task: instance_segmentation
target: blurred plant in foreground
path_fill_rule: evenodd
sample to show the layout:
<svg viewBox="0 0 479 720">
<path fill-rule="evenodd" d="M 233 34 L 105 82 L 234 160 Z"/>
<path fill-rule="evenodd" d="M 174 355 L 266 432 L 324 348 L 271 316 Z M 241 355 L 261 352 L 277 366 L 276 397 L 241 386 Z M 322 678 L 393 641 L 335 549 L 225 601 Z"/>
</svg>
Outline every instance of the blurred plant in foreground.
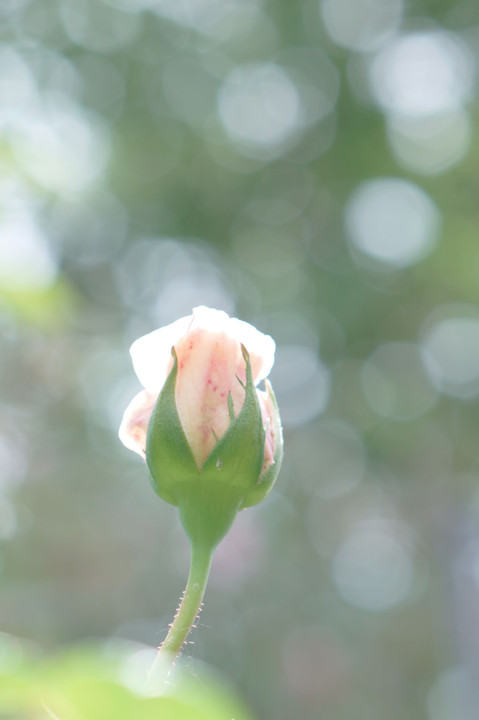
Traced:
<svg viewBox="0 0 479 720">
<path fill-rule="evenodd" d="M 186 672 L 179 666 L 172 681 L 163 686 L 160 696 L 145 692 L 145 673 L 152 660 L 153 649 L 131 644 L 85 645 L 75 647 L 51 657 L 40 657 L 35 649 L 6 634 L 0 634 L 0 717 L 10 720 L 38 720 L 42 718 L 86 720 L 159 720 L 222 720 L 233 717 L 237 720 L 251 720 L 251 716 L 234 695 L 204 668 L 196 665 Z"/>
</svg>

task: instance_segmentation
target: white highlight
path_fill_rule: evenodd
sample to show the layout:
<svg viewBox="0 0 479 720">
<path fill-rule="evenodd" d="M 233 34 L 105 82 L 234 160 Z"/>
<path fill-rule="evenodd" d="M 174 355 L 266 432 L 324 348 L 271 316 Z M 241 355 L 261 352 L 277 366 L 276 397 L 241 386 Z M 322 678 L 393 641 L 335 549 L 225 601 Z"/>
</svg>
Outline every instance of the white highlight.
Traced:
<svg viewBox="0 0 479 720">
<path fill-rule="evenodd" d="M 442 31 L 409 33 L 393 41 L 378 54 L 371 67 L 370 78 L 372 89 L 378 103 L 388 112 L 417 117 L 457 109 L 471 96 L 473 85 L 473 63 L 464 45 L 454 35 Z"/>
<path fill-rule="evenodd" d="M 438 389 L 447 394 L 464 399 L 479 397 L 479 319 L 474 317 L 450 317 L 437 321 L 431 325 L 425 333 L 422 345 L 434 362 L 430 370 L 431 379 Z"/>
<path fill-rule="evenodd" d="M 301 108 L 299 96 L 295 85 L 286 72 L 277 65 L 269 64 L 248 64 L 237 67 L 227 76 L 219 90 L 218 99 L 218 109 L 221 121 L 228 135 L 235 141 L 246 148 L 270 150 L 277 149 L 293 136 L 301 122 Z"/>
<path fill-rule="evenodd" d="M 346 207 L 346 227 L 354 248 L 385 266 L 403 268 L 415 263 L 430 253 L 436 244 L 439 225 L 439 213 L 434 203 L 425 192 L 411 182 L 394 178 L 382 178 L 361 183 L 350 199 Z"/>
</svg>

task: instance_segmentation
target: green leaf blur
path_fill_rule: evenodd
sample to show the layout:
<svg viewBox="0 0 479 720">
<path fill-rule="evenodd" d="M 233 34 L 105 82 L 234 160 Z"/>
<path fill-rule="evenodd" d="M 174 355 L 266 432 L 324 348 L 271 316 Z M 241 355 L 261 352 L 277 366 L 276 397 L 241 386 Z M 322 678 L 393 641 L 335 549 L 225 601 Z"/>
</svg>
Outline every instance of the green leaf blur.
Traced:
<svg viewBox="0 0 479 720">
<path fill-rule="evenodd" d="M 108 718 L 127 720 L 134 718 L 141 720 L 222 720 L 233 715 L 240 720 L 251 720 L 251 716 L 230 690 L 208 671 L 197 665 L 185 672 L 181 666 L 176 669 L 175 679 L 170 681 L 159 697 L 149 697 L 143 692 L 141 670 L 134 671 L 131 662 L 141 654 L 141 648 L 125 647 L 78 646 L 49 657 L 43 657 L 6 635 L 0 637 L 2 664 L 0 671 L 0 716 L 25 720 L 40 718 L 71 718 L 75 720 L 98 720 Z M 137 682 L 137 688 L 131 688 L 132 678 Z"/>
</svg>

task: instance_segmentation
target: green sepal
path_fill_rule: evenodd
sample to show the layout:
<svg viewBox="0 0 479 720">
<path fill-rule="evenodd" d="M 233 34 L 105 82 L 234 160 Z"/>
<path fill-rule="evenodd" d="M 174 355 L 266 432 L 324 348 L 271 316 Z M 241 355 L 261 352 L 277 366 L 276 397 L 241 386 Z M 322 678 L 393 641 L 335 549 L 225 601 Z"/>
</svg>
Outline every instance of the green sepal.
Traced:
<svg viewBox="0 0 479 720">
<path fill-rule="evenodd" d="M 148 427 L 146 446 L 146 459 L 150 475 L 150 481 L 156 493 L 166 501 L 178 506 L 179 490 L 184 483 L 192 480 L 197 482 L 200 473 L 182 427 L 176 404 L 175 393 L 178 365 L 176 351 L 172 347 L 173 366 L 165 382 L 152 413 Z"/>
<path fill-rule="evenodd" d="M 273 460 L 275 461 L 267 467 L 265 471 L 261 473 L 258 480 L 252 488 L 248 491 L 244 497 L 241 505 L 241 509 L 252 506 L 262 501 L 270 492 L 275 482 L 280 470 L 283 458 L 283 450 L 282 429 L 279 411 L 276 399 L 271 385 L 268 380 L 265 380 L 265 386 L 273 411 L 272 416 L 273 434 L 275 438 L 275 450 Z"/>
<path fill-rule="evenodd" d="M 233 419 L 224 435 L 216 444 L 206 460 L 201 472 L 202 483 L 210 480 L 224 482 L 245 492 L 256 483 L 262 468 L 264 453 L 265 434 L 262 421 L 261 411 L 255 389 L 249 356 L 246 350 L 242 345 L 243 355 L 246 365 L 246 375 L 245 398 L 243 406 L 237 417 Z"/>
<path fill-rule="evenodd" d="M 231 422 L 224 436 L 218 440 L 201 469 L 197 465 L 181 424 L 176 405 L 176 385 L 178 366 L 176 352 L 172 349 L 174 362 L 151 416 L 147 432 L 146 455 L 151 483 L 156 493 L 166 501 L 178 506 L 183 526 L 192 543 L 213 548 L 229 530 L 239 509 L 260 501 L 267 493 L 275 480 L 281 459 L 261 477 L 264 456 L 265 434 L 260 406 L 253 379 L 249 355 L 246 349 L 242 346 L 246 369 L 245 399 L 238 416 L 234 417 L 231 396 L 227 399 Z"/>
<path fill-rule="evenodd" d="M 237 417 L 233 419 L 224 436 L 218 441 L 205 462 L 200 474 L 198 482 L 182 486 L 178 501 L 182 523 L 188 536 L 193 543 L 214 547 L 228 532 L 241 505 L 246 494 L 255 485 L 263 464 L 265 435 L 262 420 L 261 411 L 255 389 L 249 355 L 242 345 L 243 356 L 246 364 L 245 400 L 242 408 Z"/>
</svg>

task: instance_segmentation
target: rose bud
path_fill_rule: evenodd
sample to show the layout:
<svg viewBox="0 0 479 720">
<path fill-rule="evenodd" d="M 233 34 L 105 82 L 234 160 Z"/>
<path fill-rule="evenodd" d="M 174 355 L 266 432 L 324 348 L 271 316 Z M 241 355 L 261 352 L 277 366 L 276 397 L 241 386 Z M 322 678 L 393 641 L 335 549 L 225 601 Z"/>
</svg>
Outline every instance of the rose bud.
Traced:
<svg viewBox="0 0 479 720">
<path fill-rule="evenodd" d="M 275 341 L 247 323 L 230 317 L 224 312 L 197 306 L 192 314 L 136 340 L 130 350 L 135 371 L 144 388 L 132 401 L 125 412 L 120 430 L 120 438 L 125 445 L 146 459 L 153 487 L 160 497 L 179 507 L 182 522 L 192 542 L 213 548 L 229 529 L 239 509 L 258 503 L 269 493 L 279 471 L 282 458 L 282 434 L 279 413 L 271 386 L 266 379 L 274 362 Z M 265 392 L 255 388 L 261 380 L 265 380 Z"/>
</svg>

